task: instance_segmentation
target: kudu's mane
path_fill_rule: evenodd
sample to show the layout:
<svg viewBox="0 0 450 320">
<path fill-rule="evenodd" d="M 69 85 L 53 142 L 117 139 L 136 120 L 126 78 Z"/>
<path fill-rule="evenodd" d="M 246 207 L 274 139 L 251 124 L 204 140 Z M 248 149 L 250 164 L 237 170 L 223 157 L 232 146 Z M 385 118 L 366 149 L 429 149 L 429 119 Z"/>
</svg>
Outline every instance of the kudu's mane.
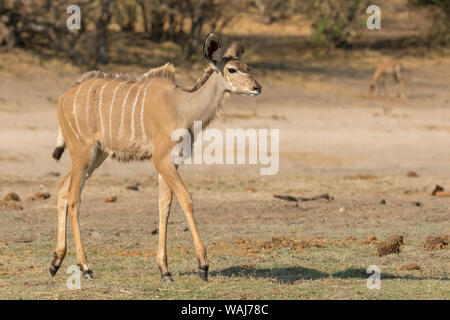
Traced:
<svg viewBox="0 0 450 320">
<path fill-rule="evenodd" d="M 133 75 L 117 73 L 115 74 L 107 73 L 99 71 L 90 71 L 84 74 L 77 80 L 76 84 L 79 84 L 87 80 L 95 78 L 100 79 L 114 79 L 132 83 L 143 82 L 147 80 L 152 78 L 165 79 L 175 83 L 175 68 L 172 64 L 168 63 L 160 67 L 154 68 L 143 74 L 139 75 Z"/>
<path fill-rule="evenodd" d="M 194 92 L 199 90 L 207 81 L 210 77 L 214 71 L 211 67 L 205 68 L 203 76 L 197 80 L 195 84 L 191 87 L 185 88 L 183 88 L 184 91 L 189 92 Z"/>
<path fill-rule="evenodd" d="M 175 68 L 172 64 L 168 63 L 160 67 L 154 68 L 143 74 L 139 75 L 132 75 L 120 73 L 107 73 L 96 70 L 87 72 L 80 77 L 76 82 L 76 84 L 79 84 L 90 79 L 96 78 L 97 79 L 114 79 L 130 83 L 143 82 L 149 79 L 154 78 L 165 79 L 175 83 Z M 198 79 L 192 87 L 181 88 L 183 91 L 190 92 L 194 92 L 199 90 L 208 80 L 214 71 L 211 67 L 207 67 L 209 68 L 204 69 L 204 73 L 201 78 Z"/>
</svg>

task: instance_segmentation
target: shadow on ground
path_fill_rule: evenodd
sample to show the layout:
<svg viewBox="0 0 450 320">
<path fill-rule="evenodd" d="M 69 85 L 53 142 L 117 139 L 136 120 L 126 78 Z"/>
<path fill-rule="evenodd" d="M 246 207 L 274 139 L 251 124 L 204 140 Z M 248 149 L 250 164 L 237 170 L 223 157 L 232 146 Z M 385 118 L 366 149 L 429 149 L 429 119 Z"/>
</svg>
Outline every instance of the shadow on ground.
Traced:
<svg viewBox="0 0 450 320">
<path fill-rule="evenodd" d="M 293 283 L 300 280 L 314 280 L 328 278 L 334 278 L 349 279 L 353 278 L 358 279 L 366 279 L 372 274 L 368 274 L 364 268 L 350 268 L 331 274 L 312 269 L 301 267 L 295 267 L 277 268 L 269 269 L 265 268 L 261 269 L 255 268 L 247 268 L 238 266 L 231 267 L 216 271 L 211 272 L 211 276 L 240 277 L 265 278 L 274 279 L 280 282 L 292 284 Z M 447 278 L 420 277 L 409 275 L 396 275 L 382 272 L 381 277 L 383 279 L 393 279 L 416 280 L 450 280 Z"/>
</svg>

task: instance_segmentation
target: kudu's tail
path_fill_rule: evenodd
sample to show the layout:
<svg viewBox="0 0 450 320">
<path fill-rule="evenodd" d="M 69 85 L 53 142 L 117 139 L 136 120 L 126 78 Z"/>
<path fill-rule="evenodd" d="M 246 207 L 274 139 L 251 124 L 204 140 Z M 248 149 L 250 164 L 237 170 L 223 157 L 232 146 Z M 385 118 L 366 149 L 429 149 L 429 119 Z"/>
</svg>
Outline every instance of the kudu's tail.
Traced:
<svg viewBox="0 0 450 320">
<path fill-rule="evenodd" d="M 58 161 L 61 157 L 65 149 L 66 145 L 64 139 L 62 135 L 61 129 L 62 128 L 58 127 L 58 136 L 57 140 L 56 147 L 53 152 L 52 155 L 53 158 Z"/>
</svg>

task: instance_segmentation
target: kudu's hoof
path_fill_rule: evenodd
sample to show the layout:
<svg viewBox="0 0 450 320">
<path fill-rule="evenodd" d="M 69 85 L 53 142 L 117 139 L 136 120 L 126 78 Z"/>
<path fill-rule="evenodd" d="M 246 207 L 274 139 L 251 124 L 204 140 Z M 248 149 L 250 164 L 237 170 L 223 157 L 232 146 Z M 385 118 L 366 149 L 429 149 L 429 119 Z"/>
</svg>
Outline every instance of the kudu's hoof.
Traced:
<svg viewBox="0 0 450 320">
<path fill-rule="evenodd" d="M 198 269 L 198 274 L 202 280 L 207 282 L 208 280 L 208 270 Z"/>
<path fill-rule="evenodd" d="M 163 282 L 173 282 L 173 279 L 171 278 L 172 274 L 169 272 L 162 272 L 160 268 L 161 276 L 161 278 Z"/>
<path fill-rule="evenodd" d="M 58 270 L 60 266 L 61 265 L 57 263 L 57 258 L 58 260 L 56 253 L 53 254 L 53 259 L 49 268 L 49 271 L 52 277 L 54 277 Z"/>
<path fill-rule="evenodd" d="M 86 279 L 94 279 L 94 277 L 92 271 L 93 270 L 88 269 L 90 270 L 84 271 L 83 272 L 83 278 Z"/>
<path fill-rule="evenodd" d="M 93 273 L 91 269 L 84 270 L 82 266 L 80 265 L 78 265 L 83 274 L 83 279 L 94 279 Z"/>
<path fill-rule="evenodd" d="M 49 268 L 49 271 L 52 277 L 54 277 L 57 272 L 59 268 L 60 267 L 54 266 L 52 263 Z"/>
<path fill-rule="evenodd" d="M 171 276 L 170 274 L 168 275 L 166 275 L 162 276 L 162 281 L 165 282 L 172 282 L 174 281 Z"/>
</svg>

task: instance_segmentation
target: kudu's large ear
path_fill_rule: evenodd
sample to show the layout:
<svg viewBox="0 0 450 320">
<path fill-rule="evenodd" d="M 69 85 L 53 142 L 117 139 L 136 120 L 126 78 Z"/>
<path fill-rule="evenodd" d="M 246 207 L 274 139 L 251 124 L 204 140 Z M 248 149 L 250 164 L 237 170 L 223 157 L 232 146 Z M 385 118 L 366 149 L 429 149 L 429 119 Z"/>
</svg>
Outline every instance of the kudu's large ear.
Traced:
<svg viewBox="0 0 450 320">
<path fill-rule="evenodd" d="M 244 48 L 241 42 L 239 41 L 232 41 L 225 51 L 223 55 L 225 57 L 241 58 L 244 52 Z"/>
<path fill-rule="evenodd" d="M 215 69 L 217 69 L 217 65 L 220 61 L 222 59 L 223 51 L 223 46 L 222 42 L 219 37 L 215 34 L 214 33 L 210 33 L 207 37 L 205 41 L 203 49 L 203 53 L 205 57 L 211 66 Z"/>
</svg>

